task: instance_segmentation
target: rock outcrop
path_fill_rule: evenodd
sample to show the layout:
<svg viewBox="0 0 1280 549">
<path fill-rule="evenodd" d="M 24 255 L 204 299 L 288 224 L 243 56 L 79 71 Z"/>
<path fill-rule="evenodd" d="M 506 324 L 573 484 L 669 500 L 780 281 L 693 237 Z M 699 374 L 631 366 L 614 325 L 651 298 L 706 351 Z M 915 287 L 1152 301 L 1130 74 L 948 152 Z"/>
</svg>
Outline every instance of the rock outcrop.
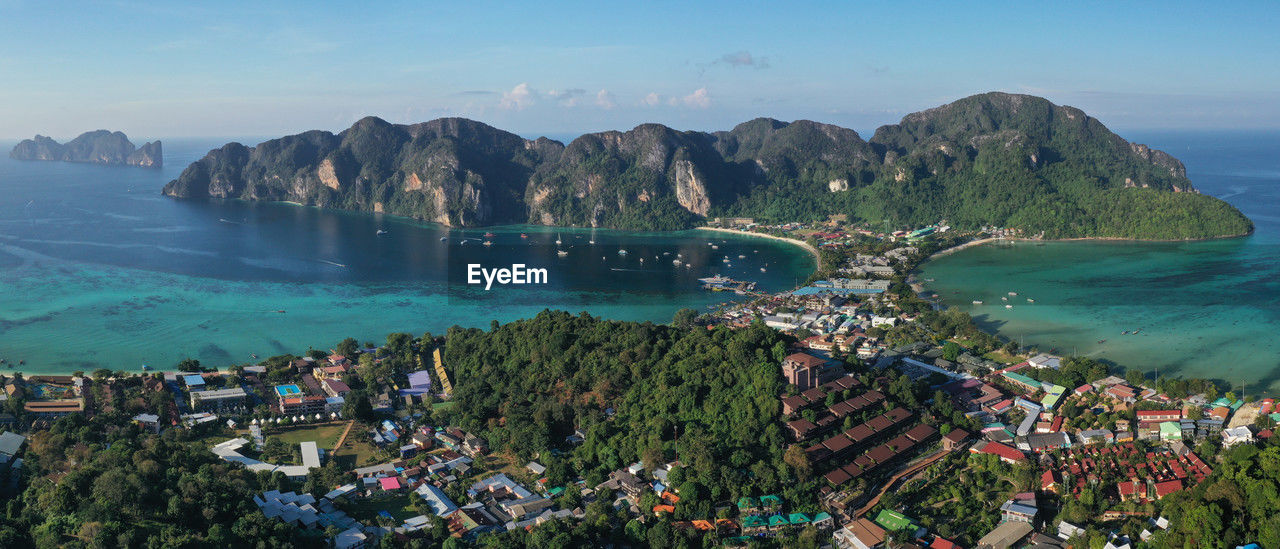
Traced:
<svg viewBox="0 0 1280 549">
<path fill-rule="evenodd" d="M 118 165 L 128 165 L 155 168 L 163 167 L 162 145 L 159 140 L 147 143 L 137 149 L 124 133 L 98 130 L 84 133 L 65 144 L 61 144 L 49 137 L 38 135 L 34 138 L 22 141 L 11 150 L 9 157 L 20 160 L 63 161 Z"/>
</svg>

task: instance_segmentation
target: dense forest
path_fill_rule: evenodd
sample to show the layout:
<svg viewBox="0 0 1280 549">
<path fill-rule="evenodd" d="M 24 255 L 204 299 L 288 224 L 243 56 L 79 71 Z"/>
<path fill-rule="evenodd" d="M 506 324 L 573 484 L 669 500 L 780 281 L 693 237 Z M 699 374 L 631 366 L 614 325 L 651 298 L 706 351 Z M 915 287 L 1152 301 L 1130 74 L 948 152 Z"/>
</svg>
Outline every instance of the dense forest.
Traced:
<svg viewBox="0 0 1280 549">
<path fill-rule="evenodd" d="M 568 466 L 582 473 L 589 487 L 604 480 L 609 472 L 639 460 L 650 469 L 678 458 L 685 465 L 683 480 L 693 497 L 683 500 L 680 509 L 695 517 L 712 517 L 711 502 L 769 493 L 794 493 L 796 501 L 810 486 L 801 486 L 783 459 L 784 439 L 778 416 L 783 383 L 779 367 L 787 349 L 778 332 L 758 324 L 746 329 L 681 329 L 666 325 L 618 322 L 548 310 L 529 320 L 511 322 L 489 331 L 455 328 L 447 336 L 445 359 L 455 371 L 456 422 L 465 430 L 482 432 L 493 447 L 528 458 L 565 447 L 565 438 L 580 429 L 586 438 L 567 455 Z"/>
<path fill-rule="evenodd" d="M 1031 96 L 989 92 L 907 116 L 898 124 L 882 126 L 868 142 L 851 129 L 808 121 L 784 122 L 760 117 L 723 132 L 678 131 L 658 124 L 644 124 L 626 132 L 612 131 L 583 135 L 567 145 L 545 138 L 531 140 L 466 119 L 442 119 L 414 125 L 397 125 L 369 116 L 338 135 L 318 130 L 271 140 L 250 148 L 234 142 L 208 153 L 165 187 L 164 194 L 180 198 L 232 198 L 303 203 L 316 206 L 397 214 L 458 227 L 522 223 L 648 230 L 685 229 L 717 216 L 747 216 L 770 222 L 817 221 L 837 213 L 878 228 L 916 227 L 943 221 L 960 228 L 1013 227 L 1052 238 L 1087 237 L 1181 239 L 1239 235 L 1252 231 L 1252 224 L 1230 204 L 1197 193 L 1177 158 L 1124 140 L 1082 111 Z"/>
</svg>

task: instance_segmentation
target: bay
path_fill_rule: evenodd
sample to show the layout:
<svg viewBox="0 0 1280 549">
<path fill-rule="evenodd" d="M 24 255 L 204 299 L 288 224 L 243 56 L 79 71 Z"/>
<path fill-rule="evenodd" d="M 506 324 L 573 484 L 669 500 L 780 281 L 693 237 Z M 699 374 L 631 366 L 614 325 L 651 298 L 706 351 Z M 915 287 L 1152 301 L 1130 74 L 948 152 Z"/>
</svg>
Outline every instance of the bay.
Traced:
<svg viewBox="0 0 1280 549">
<path fill-rule="evenodd" d="M 491 320 L 506 321 L 533 316 L 546 308 L 587 312 L 613 319 L 666 322 L 681 308 L 705 309 L 735 296 L 701 291 L 696 278 L 720 274 L 758 281 L 762 290 L 782 290 L 802 281 L 815 268 L 812 256 L 797 247 L 772 240 L 697 231 L 649 233 L 522 226 L 459 230 L 403 218 L 276 204 L 223 201 L 180 201 L 160 196 L 160 188 L 190 163 L 227 140 L 165 140 L 165 168 L 159 169 L 0 159 L 0 357 L 9 362 L 0 367 L 31 373 L 58 373 L 101 368 L 136 370 L 144 364 L 162 370 L 189 356 L 213 367 L 245 362 L 251 357 L 327 348 L 347 336 L 376 342 L 392 331 L 443 333 L 451 325 L 487 327 Z M 482 288 L 465 284 L 467 264 L 495 268 L 520 264 L 549 271 L 547 284 Z M 694 266 L 673 265 L 677 256 Z"/>
<path fill-rule="evenodd" d="M 1203 377 L 1221 380 L 1250 394 L 1276 394 L 1280 381 L 1280 247 L 1280 134 L 1253 132 L 1167 132 L 1138 135 L 1136 140 L 1171 153 L 1185 162 L 1189 177 L 1201 192 L 1228 200 L 1256 223 L 1255 234 L 1248 237 L 1198 242 L 1117 242 L 1113 241 L 1021 242 L 978 246 L 933 259 L 922 266 L 919 278 L 948 305 L 965 308 L 986 328 L 1044 351 L 1090 356 L 1155 375 Z"/>
</svg>

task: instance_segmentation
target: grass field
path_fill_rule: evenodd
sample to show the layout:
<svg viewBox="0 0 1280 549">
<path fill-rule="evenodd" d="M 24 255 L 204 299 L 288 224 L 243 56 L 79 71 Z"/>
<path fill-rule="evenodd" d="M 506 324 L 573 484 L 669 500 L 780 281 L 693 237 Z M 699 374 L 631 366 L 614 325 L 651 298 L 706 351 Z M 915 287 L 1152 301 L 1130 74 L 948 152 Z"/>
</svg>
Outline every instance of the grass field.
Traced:
<svg viewBox="0 0 1280 549">
<path fill-rule="evenodd" d="M 381 495 L 365 499 L 361 498 L 345 502 L 342 506 L 353 519 L 360 520 L 376 520 L 380 511 L 385 511 L 392 515 L 397 523 L 420 514 L 412 506 L 410 496 L 411 492 L 402 491 L 398 493 Z"/>
<path fill-rule="evenodd" d="M 345 428 L 345 422 L 302 426 L 273 428 L 268 431 L 264 431 L 264 436 L 270 438 L 277 438 L 289 445 L 296 445 L 306 441 L 315 441 L 320 448 L 327 450 L 332 449 Z"/>
</svg>

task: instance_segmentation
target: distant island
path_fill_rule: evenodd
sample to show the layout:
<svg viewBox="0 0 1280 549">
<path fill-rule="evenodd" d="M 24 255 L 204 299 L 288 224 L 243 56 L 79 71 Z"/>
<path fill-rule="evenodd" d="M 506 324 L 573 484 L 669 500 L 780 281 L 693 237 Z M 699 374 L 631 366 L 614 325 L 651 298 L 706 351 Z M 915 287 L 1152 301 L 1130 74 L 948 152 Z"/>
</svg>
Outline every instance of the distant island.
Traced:
<svg viewBox="0 0 1280 549">
<path fill-rule="evenodd" d="M 10 157 L 19 160 L 36 160 L 78 162 L 117 165 L 126 165 L 155 168 L 160 168 L 163 164 L 162 143 L 158 140 L 144 144 L 141 148 L 137 148 L 124 133 L 105 130 L 97 130 L 84 133 L 65 144 L 61 144 L 49 137 L 38 135 L 33 139 L 22 140 L 10 153 Z"/>
<path fill-rule="evenodd" d="M 819 221 L 834 215 L 875 226 L 923 226 L 944 220 L 956 228 L 1013 227 L 1025 234 L 1049 238 L 1196 239 L 1250 234 L 1253 223 L 1228 203 L 1199 193 L 1187 178 L 1183 164 L 1167 153 L 1122 139 L 1082 111 L 1033 96 L 991 92 L 905 116 L 900 123 L 879 128 L 868 142 L 851 129 L 809 121 L 783 122 L 762 117 L 719 132 L 678 131 L 659 124 L 643 124 L 627 132 L 611 131 L 583 135 L 567 145 L 545 138 L 530 140 L 469 119 L 451 118 L 400 126 L 374 117 L 364 118 L 343 132 L 311 131 L 247 147 L 235 142 L 211 151 L 163 188 L 169 197 L 287 201 L 329 208 L 388 213 L 463 227 L 521 223 L 645 230 L 675 230 L 698 226 L 711 217 L 748 217 L 768 221 Z"/>
</svg>

